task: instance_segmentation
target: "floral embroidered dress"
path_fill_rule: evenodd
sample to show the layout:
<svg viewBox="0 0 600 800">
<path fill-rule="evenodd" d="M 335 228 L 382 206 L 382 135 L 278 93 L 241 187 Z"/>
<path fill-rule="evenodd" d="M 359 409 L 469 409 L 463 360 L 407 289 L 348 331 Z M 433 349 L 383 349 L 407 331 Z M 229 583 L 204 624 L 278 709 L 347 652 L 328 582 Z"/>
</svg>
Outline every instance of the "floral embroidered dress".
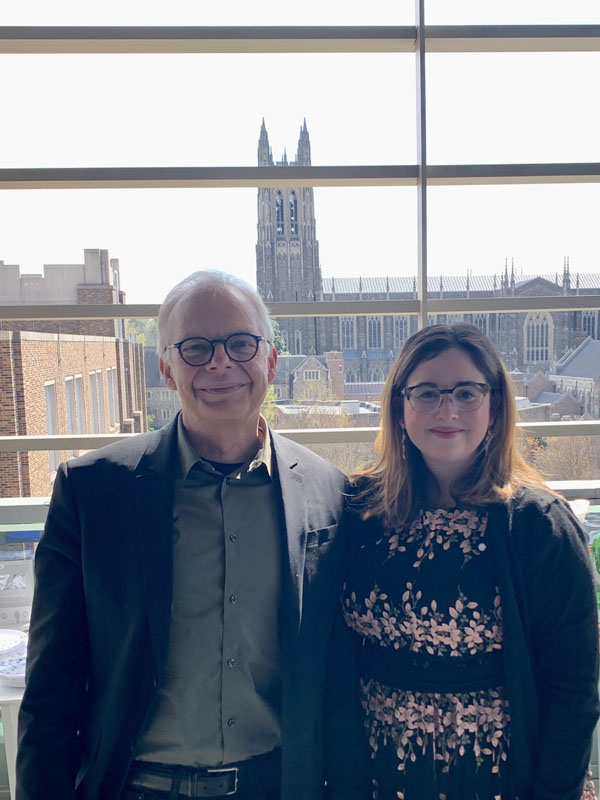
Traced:
<svg viewBox="0 0 600 800">
<path fill-rule="evenodd" d="M 495 584 L 493 558 L 486 542 L 487 513 L 467 508 L 423 510 L 407 530 L 387 532 L 374 520 L 358 525 L 354 535 L 361 537 L 348 570 L 343 600 L 346 623 L 360 636 L 361 689 L 372 756 L 374 800 L 510 800 L 509 759 L 509 708 L 503 690 L 501 597 Z"/>
</svg>

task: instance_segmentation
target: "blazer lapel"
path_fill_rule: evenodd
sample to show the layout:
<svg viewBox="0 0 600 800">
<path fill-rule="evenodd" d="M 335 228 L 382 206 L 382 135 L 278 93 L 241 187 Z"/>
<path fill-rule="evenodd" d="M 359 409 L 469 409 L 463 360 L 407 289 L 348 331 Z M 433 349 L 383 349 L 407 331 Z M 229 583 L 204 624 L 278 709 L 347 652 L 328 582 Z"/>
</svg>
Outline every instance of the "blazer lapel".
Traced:
<svg viewBox="0 0 600 800">
<path fill-rule="evenodd" d="M 161 431 L 156 446 L 149 448 L 141 458 L 136 471 L 136 525 L 141 548 L 144 578 L 144 594 L 156 671 L 161 674 L 166 662 L 171 613 L 172 595 L 173 546 L 172 542 L 173 526 L 173 503 L 174 487 L 173 478 L 176 468 L 176 422 Z"/>
<path fill-rule="evenodd" d="M 282 645 L 286 648 L 295 644 L 301 624 L 302 611 L 303 580 L 306 549 L 307 513 L 304 478 L 297 460 L 286 439 L 272 432 L 274 448 L 281 490 L 285 525 L 285 539 L 288 553 L 284 553 L 283 586 L 283 594 Z M 287 555 L 287 570 L 285 566 L 285 555 Z"/>
</svg>

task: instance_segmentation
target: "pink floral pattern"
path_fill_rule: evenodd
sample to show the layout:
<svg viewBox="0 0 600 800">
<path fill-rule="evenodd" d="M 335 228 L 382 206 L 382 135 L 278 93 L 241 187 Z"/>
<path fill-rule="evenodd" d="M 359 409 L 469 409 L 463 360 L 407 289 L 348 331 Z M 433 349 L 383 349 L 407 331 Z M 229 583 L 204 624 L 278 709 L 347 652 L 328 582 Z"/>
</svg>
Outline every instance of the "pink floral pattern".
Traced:
<svg viewBox="0 0 600 800">
<path fill-rule="evenodd" d="M 494 579 L 494 565 L 486 543 L 487 513 L 464 508 L 423 510 L 406 530 L 384 532 L 381 537 L 364 542 L 355 572 L 350 571 L 344 591 L 343 609 L 347 624 L 365 641 L 390 651 L 409 652 L 433 658 L 467 659 L 503 650 L 502 600 Z M 503 769 L 509 757 L 510 715 L 502 685 L 462 692 L 444 691 L 443 684 L 426 691 L 388 686 L 367 672 L 362 682 L 362 700 L 373 762 L 373 800 L 421 800 L 425 793 L 440 800 L 456 797 L 452 787 L 458 779 L 470 795 L 490 800 L 500 800 L 507 786 L 508 771 Z"/>
<path fill-rule="evenodd" d="M 473 510 L 440 508 L 433 510 L 422 510 L 407 532 L 405 530 L 397 531 L 389 535 L 389 557 L 393 557 L 396 553 L 407 552 L 411 544 L 417 545 L 416 556 L 413 567 L 418 569 L 424 561 L 433 559 L 435 545 L 440 545 L 442 550 L 448 550 L 455 544 L 463 551 L 464 564 L 487 549 L 484 539 L 487 523 L 487 515 L 482 516 Z"/>
<path fill-rule="evenodd" d="M 499 690 L 483 690 L 459 694 L 426 693 L 395 690 L 373 679 L 362 683 L 363 705 L 367 715 L 370 747 L 374 758 L 381 744 L 393 743 L 398 760 L 398 772 L 404 772 L 408 762 L 416 762 L 418 754 L 425 756 L 429 754 L 435 761 L 440 762 L 441 772 L 446 773 L 457 760 L 471 750 L 478 768 L 486 762 L 492 773 L 498 773 L 502 762 L 507 760 L 507 740 L 505 736 L 509 722 L 508 704 Z"/>
<path fill-rule="evenodd" d="M 492 609 L 489 613 L 481 609 L 478 603 L 471 601 L 460 591 L 455 603 L 442 612 L 434 598 L 428 603 L 422 600 L 422 592 L 414 589 L 413 582 L 407 582 L 401 598 L 403 606 L 393 604 L 387 594 L 380 591 L 377 586 L 358 604 L 356 592 L 351 592 L 344 600 L 344 612 L 346 623 L 358 633 L 369 639 L 376 639 L 381 646 L 408 649 L 412 652 L 426 652 L 430 655 L 445 656 L 473 655 L 502 649 L 502 617 L 501 600 L 497 587 Z"/>
</svg>

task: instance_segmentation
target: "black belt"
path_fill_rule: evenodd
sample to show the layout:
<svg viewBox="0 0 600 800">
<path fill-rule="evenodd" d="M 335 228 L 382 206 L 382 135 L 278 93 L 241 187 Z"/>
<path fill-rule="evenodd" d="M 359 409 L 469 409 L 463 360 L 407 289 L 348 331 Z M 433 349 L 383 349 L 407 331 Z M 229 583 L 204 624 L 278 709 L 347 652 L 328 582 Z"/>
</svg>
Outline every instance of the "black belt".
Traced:
<svg viewBox="0 0 600 800">
<path fill-rule="evenodd" d="M 134 761 L 129 769 L 126 786 L 143 791 L 147 791 L 171 793 L 174 783 L 178 781 L 179 785 L 176 791 L 178 796 L 191 798 L 210 797 L 222 797 L 234 795 L 251 781 L 256 781 L 267 771 L 275 771 L 278 775 L 280 767 L 280 748 L 269 753 L 254 757 L 246 761 L 214 768 L 198 768 L 141 761 Z"/>
<path fill-rule="evenodd" d="M 358 650 L 361 673 L 364 679 L 374 679 L 396 689 L 424 692 L 467 692 L 482 689 L 493 689 L 504 685 L 504 673 L 502 651 L 496 651 L 475 655 L 467 655 L 455 657 L 442 657 L 402 650 L 396 650 L 367 642 Z"/>
</svg>

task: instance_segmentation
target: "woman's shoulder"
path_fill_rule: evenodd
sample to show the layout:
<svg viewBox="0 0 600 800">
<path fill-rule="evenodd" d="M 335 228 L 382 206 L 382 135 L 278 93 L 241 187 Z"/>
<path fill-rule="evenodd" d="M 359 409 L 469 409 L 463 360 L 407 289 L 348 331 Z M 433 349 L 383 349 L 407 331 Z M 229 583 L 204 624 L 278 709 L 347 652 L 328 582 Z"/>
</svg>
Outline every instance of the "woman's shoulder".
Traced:
<svg viewBox="0 0 600 800">
<path fill-rule="evenodd" d="M 514 533 L 521 531 L 526 538 L 545 541 L 552 539 L 558 540 L 571 539 L 580 540 L 585 538 L 582 528 L 566 500 L 560 496 L 542 487 L 521 487 L 507 503 L 512 520 L 511 527 Z"/>
<path fill-rule="evenodd" d="M 568 507 L 565 500 L 548 489 L 541 487 L 520 486 L 515 491 L 512 496 L 507 502 L 509 509 L 513 511 L 523 511 L 527 510 L 533 512 L 538 511 L 542 513 L 547 513 L 553 506 L 558 505 L 562 507 Z"/>
<path fill-rule="evenodd" d="M 508 503 L 510 510 L 514 512 L 528 514 L 542 514 L 546 516 L 556 516 L 560 518 L 565 514 L 570 518 L 574 518 L 573 512 L 565 498 L 541 486 L 521 486 L 514 493 Z"/>
</svg>

